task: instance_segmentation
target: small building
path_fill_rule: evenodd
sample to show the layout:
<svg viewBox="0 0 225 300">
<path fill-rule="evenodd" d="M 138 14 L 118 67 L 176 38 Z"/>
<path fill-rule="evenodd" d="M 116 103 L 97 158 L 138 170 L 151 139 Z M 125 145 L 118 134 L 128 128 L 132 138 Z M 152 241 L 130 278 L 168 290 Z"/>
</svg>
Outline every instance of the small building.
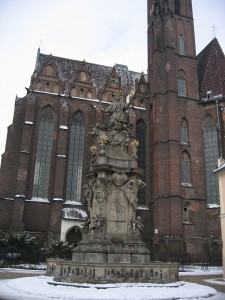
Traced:
<svg viewBox="0 0 225 300">
<path fill-rule="evenodd" d="M 221 157 L 218 161 L 218 168 L 212 173 L 216 173 L 218 175 L 219 183 L 220 202 L 220 206 L 221 210 L 220 212 L 221 224 L 221 231 L 223 244 L 225 244 L 225 160 L 222 158 Z M 225 247 L 223 247 L 223 254 L 222 252 L 223 260 L 223 277 L 225 280 Z"/>
</svg>

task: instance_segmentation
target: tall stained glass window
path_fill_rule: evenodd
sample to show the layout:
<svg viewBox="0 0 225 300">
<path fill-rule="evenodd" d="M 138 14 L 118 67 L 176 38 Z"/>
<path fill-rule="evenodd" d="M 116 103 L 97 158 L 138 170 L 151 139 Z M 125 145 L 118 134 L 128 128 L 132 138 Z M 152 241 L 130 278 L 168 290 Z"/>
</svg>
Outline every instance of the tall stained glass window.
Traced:
<svg viewBox="0 0 225 300">
<path fill-rule="evenodd" d="M 186 120 L 186 119 L 183 118 L 181 121 L 180 126 L 180 139 L 181 143 L 187 144 L 188 142 L 188 124 Z"/>
<path fill-rule="evenodd" d="M 185 55 L 185 44 L 184 37 L 181 35 L 179 35 L 178 38 L 178 53 L 181 55 Z"/>
<path fill-rule="evenodd" d="M 178 97 L 179 96 L 184 96 L 185 98 L 186 94 L 186 78 L 185 74 L 183 70 L 179 70 L 177 80 Z"/>
<path fill-rule="evenodd" d="M 143 121 L 141 120 L 139 120 L 136 125 L 136 137 L 139 142 L 139 145 L 137 153 L 138 157 L 138 165 L 142 170 L 143 174 L 140 177 L 140 179 L 144 181 L 146 184 L 146 127 Z M 138 203 L 141 205 L 145 205 L 146 203 L 146 187 L 141 189 L 138 192 Z"/>
<path fill-rule="evenodd" d="M 185 184 L 189 184 L 190 182 L 190 158 L 188 154 L 189 153 L 184 152 L 182 155 L 181 162 L 181 183 Z"/>
<path fill-rule="evenodd" d="M 83 168 L 84 148 L 85 128 L 84 119 L 83 115 L 78 111 L 74 116 L 72 122 L 70 136 L 69 154 L 68 161 L 67 183 L 66 192 L 66 200 L 79 201 L 81 200 L 81 196 L 82 174 Z"/>
<path fill-rule="evenodd" d="M 213 170 L 215 170 L 217 166 L 217 161 L 219 157 L 218 144 L 218 134 L 214 118 L 211 116 L 207 116 L 204 121 L 203 128 L 204 151 L 205 167 L 206 188 L 207 202 L 209 204 L 219 204 L 219 192 L 218 179 L 216 174 L 212 174 Z"/>
<path fill-rule="evenodd" d="M 53 141 L 54 123 L 54 113 L 51 107 L 47 107 L 42 110 L 40 121 L 38 134 L 38 138 L 36 154 L 35 169 L 34 173 L 33 190 L 33 197 L 38 198 L 48 199 L 48 195 L 49 183 L 50 173 L 51 161 Z"/>
</svg>

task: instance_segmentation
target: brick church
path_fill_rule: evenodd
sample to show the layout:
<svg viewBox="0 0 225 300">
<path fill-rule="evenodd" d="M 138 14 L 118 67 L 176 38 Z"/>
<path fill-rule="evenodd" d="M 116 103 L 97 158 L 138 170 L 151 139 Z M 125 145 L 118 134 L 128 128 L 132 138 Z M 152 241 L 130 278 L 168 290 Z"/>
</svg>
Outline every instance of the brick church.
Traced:
<svg viewBox="0 0 225 300">
<path fill-rule="evenodd" d="M 137 214 L 141 216 L 144 224 L 143 238 L 151 252 L 151 260 L 174 261 L 187 263 L 202 262 L 220 265 L 222 244 L 221 237 L 218 181 L 216 175 L 211 173 L 217 166 L 218 157 L 225 157 L 225 65 L 225 57 L 216 37 L 196 56 L 192 4 L 192 0 L 148 0 L 147 16 L 148 20 L 148 67 L 147 74 L 130 71 L 127 66 L 117 64 L 112 67 L 43 54 L 38 50 L 36 63 L 26 95 L 22 98 L 16 98 L 13 122 L 8 128 L 5 151 L 2 156 L 0 175 L 0 230 L 27 231 L 38 237 L 43 247 L 48 247 L 53 239 L 77 243 L 82 237 L 81 228 L 87 218 L 87 210 L 83 202 L 83 185 L 88 182 L 86 175 L 89 170 L 91 156 L 90 148 L 94 143 L 93 137 L 89 134 L 91 126 L 103 123 L 105 116 L 102 108 L 108 106 L 118 92 L 125 103 L 129 94 L 133 94 L 132 104 L 129 110 L 129 121 L 133 123 L 131 135 L 139 141 L 138 162 L 143 171 L 142 178 L 147 186 L 138 193 L 139 204 Z"/>
</svg>

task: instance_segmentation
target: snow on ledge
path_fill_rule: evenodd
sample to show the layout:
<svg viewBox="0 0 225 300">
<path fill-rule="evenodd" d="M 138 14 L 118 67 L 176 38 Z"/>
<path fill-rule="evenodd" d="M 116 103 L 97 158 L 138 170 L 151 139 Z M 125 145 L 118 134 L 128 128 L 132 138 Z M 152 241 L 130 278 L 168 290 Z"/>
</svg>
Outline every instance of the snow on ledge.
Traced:
<svg viewBox="0 0 225 300">
<path fill-rule="evenodd" d="M 68 130 L 68 127 L 64 125 L 60 125 L 59 128 L 60 129 L 64 130 Z"/>
<path fill-rule="evenodd" d="M 25 121 L 24 123 L 28 125 L 33 125 L 33 122 L 31 121 Z"/>
<path fill-rule="evenodd" d="M 82 220 L 87 219 L 87 213 L 84 211 L 80 209 L 74 208 L 63 208 L 63 218 L 65 219 Z"/>
<path fill-rule="evenodd" d="M 212 208 L 220 208 L 220 205 L 216 204 L 209 204 L 208 203 L 207 208 L 211 209 Z"/>
<path fill-rule="evenodd" d="M 137 210 L 151 210 L 146 206 L 139 206 L 138 205 Z"/>
<path fill-rule="evenodd" d="M 74 96 L 70 96 L 71 99 L 83 100 L 92 102 L 96 102 L 101 104 L 102 103 L 109 104 L 107 105 L 111 104 L 111 102 L 105 101 L 100 101 L 100 99 L 96 99 L 80 97 Z M 31 90 L 29 91 L 39 93 L 53 95 L 61 97 L 67 97 L 70 95 L 56 93 L 43 91 L 39 90 L 37 90 L 33 89 L 35 90 Z M 130 107 L 138 110 L 143 110 L 147 111 L 148 109 L 141 107 L 136 106 L 132 106 Z"/>
<path fill-rule="evenodd" d="M 65 204 L 70 205 L 82 205 L 82 203 L 74 200 L 67 200 L 63 203 Z"/>
<path fill-rule="evenodd" d="M 51 203 L 47 200 L 49 199 L 43 198 L 32 197 L 31 199 L 26 199 L 26 201 L 31 202 L 36 202 L 47 203 Z"/>
<path fill-rule="evenodd" d="M 63 199 L 61 198 L 53 198 L 53 201 L 63 201 Z"/>
<path fill-rule="evenodd" d="M 57 153 L 57 157 L 62 158 L 66 158 L 66 155 L 58 154 Z"/>
</svg>

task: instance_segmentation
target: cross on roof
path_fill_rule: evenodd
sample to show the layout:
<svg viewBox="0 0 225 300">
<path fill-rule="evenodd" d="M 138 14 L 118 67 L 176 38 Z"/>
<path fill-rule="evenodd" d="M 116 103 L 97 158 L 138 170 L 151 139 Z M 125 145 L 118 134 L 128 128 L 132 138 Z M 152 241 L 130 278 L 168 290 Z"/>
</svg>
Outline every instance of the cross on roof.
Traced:
<svg viewBox="0 0 225 300">
<path fill-rule="evenodd" d="M 214 23 L 212 26 L 210 26 L 212 29 L 212 39 L 216 37 L 216 33 L 215 30 L 218 29 L 215 25 Z"/>
</svg>

